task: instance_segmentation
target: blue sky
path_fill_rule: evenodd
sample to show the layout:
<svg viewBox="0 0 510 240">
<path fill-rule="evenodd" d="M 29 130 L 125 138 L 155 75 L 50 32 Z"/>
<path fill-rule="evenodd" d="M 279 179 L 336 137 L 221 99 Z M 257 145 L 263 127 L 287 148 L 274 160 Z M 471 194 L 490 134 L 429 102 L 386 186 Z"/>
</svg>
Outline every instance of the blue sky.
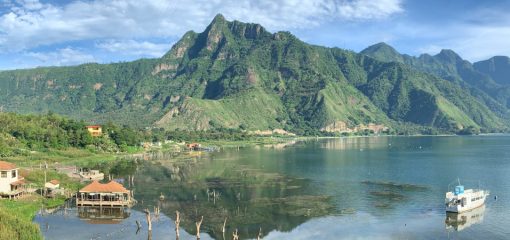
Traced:
<svg viewBox="0 0 510 240">
<path fill-rule="evenodd" d="M 414 55 L 425 53 L 436 54 L 442 49 L 452 49 L 469 61 L 478 61 L 497 55 L 510 55 L 510 1 L 440 0 L 262 0 L 255 1 L 243 0 L 86 0 L 79 1 L 50 0 L 0 0 L 0 70 L 48 66 L 74 65 L 89 62 L 107 63 L 162 56 L 187 30 L 202 31 L 217 13 L 221 13 L 229 20 L 260 23 L 270 31 L 289 31 L 308 43 L 359 51 L 370 45 L 383 41 L 395 47 L 399 52 Z"/>
</svg>

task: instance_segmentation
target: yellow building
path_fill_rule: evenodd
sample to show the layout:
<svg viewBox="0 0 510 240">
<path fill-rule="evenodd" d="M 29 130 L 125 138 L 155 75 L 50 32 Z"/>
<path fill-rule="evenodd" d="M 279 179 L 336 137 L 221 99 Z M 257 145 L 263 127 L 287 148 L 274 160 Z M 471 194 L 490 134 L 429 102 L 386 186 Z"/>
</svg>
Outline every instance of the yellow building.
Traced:
<svg viewBox="0 0 510 240">
<path fill-rule="evenodd" d="M 91 135 L 91 136 L 96 137 L 101 136 L 102 134 L 102 127 L 99 125 L 89 125 L 91 126 L 86 126 L 86 127 L 88 131 Z"/>
</svg>

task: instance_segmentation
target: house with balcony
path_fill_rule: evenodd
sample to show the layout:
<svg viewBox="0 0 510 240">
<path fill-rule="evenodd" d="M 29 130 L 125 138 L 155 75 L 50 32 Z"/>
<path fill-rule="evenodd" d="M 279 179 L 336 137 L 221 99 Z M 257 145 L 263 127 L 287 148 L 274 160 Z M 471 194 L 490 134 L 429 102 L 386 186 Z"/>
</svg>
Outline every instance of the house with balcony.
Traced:
<svg viewBox="0 0 510 240">
<path fill-rule="evenodd" d="M 19 170 L 15 164 L 3 161 L 0 161 L 0 197 L 5 198 L 17 198 L 25 193 L 25 186 L 26 184 L 24 178 L 19 175 Z"/>
</svg>

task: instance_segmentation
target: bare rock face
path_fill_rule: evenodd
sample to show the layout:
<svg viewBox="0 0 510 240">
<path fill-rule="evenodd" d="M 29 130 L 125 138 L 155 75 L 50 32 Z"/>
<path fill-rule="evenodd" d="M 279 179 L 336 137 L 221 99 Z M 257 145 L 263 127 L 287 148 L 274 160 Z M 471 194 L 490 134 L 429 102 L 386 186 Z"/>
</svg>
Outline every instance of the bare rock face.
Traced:
<svg viewBox="0 0 510 240">
<path fill-rule="evenodd" d="M 252 68 L 249 68 L 247 73 L 247 77 L 246 79 L 247 83 L 249 83 L 251 85 L 255 85 L 258 81 L 258 77 L 255 72 Z"/>
<path fill-rule="evenodd" d="M 152 72 L 152 75 L 156 75 L 158 73 L 162 71 L 171 70 L 176 70 L 178 66 L 174 64 L 168 64 L 163 63 L 156 65 L 156 66 Z"/>
<path fill-rule="evenodd" d="M 352 132 L 352 129 L 348 128 L 346 123 L 342 121 L 336 121 L 320 129 L 321 131 L 330 132 Z"/>
<path fill-rule="evenodd" d="M 260 130 L 250 131 L 247 133 L 254 135 L 265 136 L 269 136 L 274 134 L 285 135 L 291 136 L 295 136 L 295 134 L 290 132 L 288 132 L 282 129 L 275 129 L 273 130 Z"/>
<path fill-rule="evenodd" d="M 169 123 L 173 117 L 179 114 L 179 110 L 178 107 L 174 107 L 164 115 L 161 119 L 156 122 L 155 123 L 156 126 L 159 126 L 164 125 Z"/>
<path fill-rule="evenodd" d="M 93 89 L 97 91 L 101 89 L 103 85 L 102 83 L 96 83 L 93 85 Z"/>
<path fill-rule="evenodd" d="M 376 133 L 380 133 L 389 129 L 385 126 L 381 124 L 370 123 L 366 125 L 362 124 L 360 124 L 354 127 L 350 128 L 348 126 L 345 122 L 341 121 L 336 121 L 332 123 L 320 129 L 322 130 L 320 131 L 331 132 L 347 133 L 354 132 L 358 132 L 366 130 L 374 131 L 372 132 Z"/>
</svg>

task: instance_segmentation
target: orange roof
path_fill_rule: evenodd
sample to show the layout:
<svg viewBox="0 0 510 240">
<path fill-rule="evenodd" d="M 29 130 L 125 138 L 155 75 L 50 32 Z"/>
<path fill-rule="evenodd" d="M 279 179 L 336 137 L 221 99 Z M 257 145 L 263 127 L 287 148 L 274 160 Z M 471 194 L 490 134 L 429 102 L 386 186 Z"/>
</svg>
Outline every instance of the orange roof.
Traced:
<svg viewBox="0 0 510 240">
<path fill-rule="evenodd" d="M 89 128 L 99 128 L 102 126 L 100 125 L 90 125 L 85 127 Z"/>
<path fill-rule="evenodd" d="M 59 183 L 59 181 L 54 179 L 50 181 L 49 182 L 54 185 L 58 185 Z"/>
<path fill-rule="evenodd" d="M 0 170 L 10 170 L 15 169 L 17 168 L 15 164 L 3 161 L 0 161 Z"/>
<path fill-rule="evenodd" d="M 21 179 L 17 181 L 11 183 L 10 185 L 14 186 L 18 185 L 22 185 L 26 184 L 25 180 L 23 179 Z"/>
<path fill-rule="evenodd" d="M 106 184 L 102 184 L 97 181 L 94 181 L 88 185 L 82 188 L 79 192 L 88 192 L 113 193 L 111 192 L 119 193 L 119 192 L 123 193 L 127 193 L 129 192 L 125 187 L 118 183 L 113 180 Z"/>
</svg>

